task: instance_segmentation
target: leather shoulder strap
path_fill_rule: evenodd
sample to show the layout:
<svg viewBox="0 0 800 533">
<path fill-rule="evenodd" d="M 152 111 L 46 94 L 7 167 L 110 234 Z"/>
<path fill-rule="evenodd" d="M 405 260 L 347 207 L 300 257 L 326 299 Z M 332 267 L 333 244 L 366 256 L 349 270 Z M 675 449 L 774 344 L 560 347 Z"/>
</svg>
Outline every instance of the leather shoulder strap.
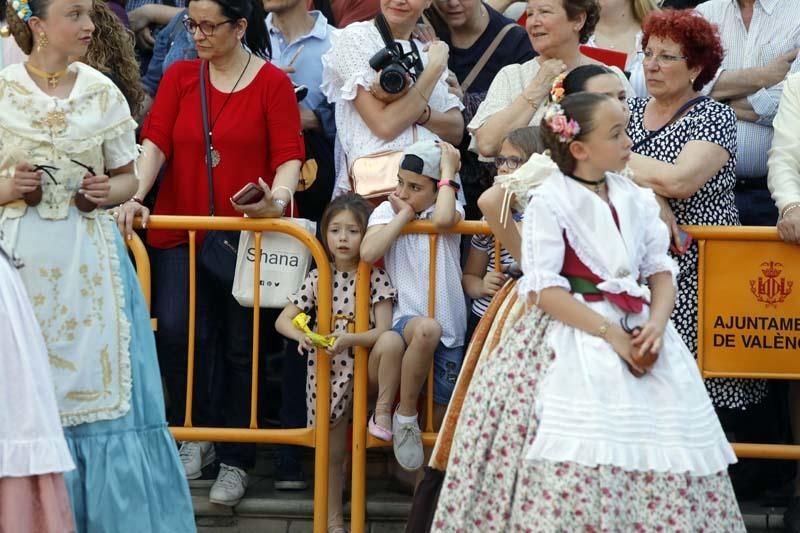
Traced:
<svg viewBox="0 0 800 533">
<path fill-rule="evenodd" d="M 200 88 L 201 114 L 203 123 L 206 158 L 206 163 L 209 197 L 209 216 L 214 216 L 215 212 L 214 203 L 213 185 L 212 160 L 207 101 L 206 74 L 207 61 L 200 61 Z"/>
<path fill-rule="evenodd" d="M 492 42 L 472 69 L 461 85 L 462 92 L 466 93 L 472 84 L 496 50 L 506 35 L 516 24 L 514 23 L 509 23 L 500 30 Z"/>
</svg>

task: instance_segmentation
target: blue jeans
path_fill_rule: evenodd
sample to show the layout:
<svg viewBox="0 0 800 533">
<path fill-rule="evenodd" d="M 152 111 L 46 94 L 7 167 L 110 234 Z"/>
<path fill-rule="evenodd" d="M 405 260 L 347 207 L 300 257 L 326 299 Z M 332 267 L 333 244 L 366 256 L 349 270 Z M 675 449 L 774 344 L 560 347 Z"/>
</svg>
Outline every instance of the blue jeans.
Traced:
<svg viewBox="0 0 800 533">
<path fill-rule="evenodd" d="M 197 273 L 193 421 L 194 426 L 219 426 L 245 428 L 249 426 L 252 366 L 252 309 L 241 307 L 231 295 L 230 288 L 220 285 L 198 262 Z M 185 406 L 187 351 L 188 345 L 189 257 L 188 246 L 184 245 L 175 248 L 159 250 L 151 249 L 153 289 L 153 314 L 158 320 L 156 339 L 159 360 L 169 399 L 168 422 L 172 425 L 183 425 Z M 220 443 L 217 448 L 218 456 L 223 463 L 245 469 L 255 466 L 256 449 L 254 444 Z M 266 352 L 265 345 L 270 338 L 263 334 L 265 327 L 275 320 L 277 310 L 261 310 L 261 353 Z"/>
<path fill-rule="evenodd" d="M 434 377 L 433 398 L 436 403 L 443 405 L 447 405 L 454 391 L 455 385 L 462 366 L 464 354 L 464 346 L 452 347 L 446 347 L 443 343 L 439 342 L 434 353 Z M 395 332 L 399 334 L 402 339 L 405 340 L 403 333 L 408 322 L 417 317 L 413 316 L 402 316 L 395 321 L 391 329 Z"/>
</svg>

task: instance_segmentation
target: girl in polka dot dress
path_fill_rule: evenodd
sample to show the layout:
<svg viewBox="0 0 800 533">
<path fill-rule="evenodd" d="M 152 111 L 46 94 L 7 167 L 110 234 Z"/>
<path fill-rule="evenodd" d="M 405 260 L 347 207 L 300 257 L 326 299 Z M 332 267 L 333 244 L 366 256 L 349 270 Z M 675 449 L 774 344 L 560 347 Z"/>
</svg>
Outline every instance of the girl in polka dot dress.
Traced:
<svg viewBox="0 0 800 533">
<path fill-rule="evenodd" d="M 320 225 L 323 246 L 332 262 L 332 314 L 334 322 L 331 327 L 336 340 L 330 351 L 331 359 L 330 382 L 331 380 L 328 494 L 328 533 L 344 533 L 342 505 L 342 481 L 341 468 L 345 459 L 347 439 L 346 431 L 352 403 L 354 362 L 352 349 L 356 346 L 372 347 L 379 336 L 391 327 L 393 306 L 396 291 L 385 271 L 373 266 L 371 274 L 371 292 L 370 329 L 362 333 L 350 333 L 349 325 L 354 324 L 356 271 L 360 262 L 360 244 L 366 230 L 371 208 L 367 201 L 357 194 L 347 194 L 334 199 L 323 213 Z M 315 425 L 317 365 L 316 350 L 308 336 L 294 327 L 291 321 L 300 313 L 312 314 L 316 311 L 319 277 L 315 268 L 308 275 L 300 289 L 292 296 L 276 322 L 276 328 L 282 335 L 299 343 L 298 352 L 308 352 L 307 393 L 307 424 Z M 315 323 L 309 325 L 313 331 L 317 328 Z"/>
</svg>

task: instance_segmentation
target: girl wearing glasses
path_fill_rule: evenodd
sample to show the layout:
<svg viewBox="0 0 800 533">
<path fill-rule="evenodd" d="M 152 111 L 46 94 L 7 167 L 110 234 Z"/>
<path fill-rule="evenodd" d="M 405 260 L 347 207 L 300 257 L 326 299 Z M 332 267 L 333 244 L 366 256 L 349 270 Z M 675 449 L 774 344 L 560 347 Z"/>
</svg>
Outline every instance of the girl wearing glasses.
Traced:
<svg viewBox="0 0 800 533">
<path fill-rule="evenodd" d="M 495 237 L 491 235 L 474 235 L 471 240 L 471 244 L 462 276 L 462 285 L 467 295 L 473 299 L 465 337 L 465 344 L 468 344 L 478 323 L 483 316 L 493 296 L 502 286 L 510 274 L 518 273 L 519 269 L 512 266 L 515 262 L 514 258 L 505 248 L 501 248 L 500 259 L 500 269 L 496 270 L 496 256 Z M 540 139 L 538 127 L 528 127 L 515 130 L 504 140 L 499 155 L 494 158 L 498 176 L 505 176 L 516 170 L 535 153 L 541 153 L 544 149 Z M 514 210 L 512 218 L 514 222 L 522 221 L 522 213 Z"/>
</svg>

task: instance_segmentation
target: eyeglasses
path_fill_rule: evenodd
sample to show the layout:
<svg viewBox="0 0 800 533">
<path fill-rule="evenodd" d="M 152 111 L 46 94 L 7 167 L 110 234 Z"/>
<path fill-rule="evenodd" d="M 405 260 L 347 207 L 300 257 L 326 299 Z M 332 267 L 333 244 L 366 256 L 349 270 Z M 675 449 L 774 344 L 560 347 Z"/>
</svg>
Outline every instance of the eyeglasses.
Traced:
<svg viewBox="0 0 800 533">
<path fill-rule="evenodd" d="M 514 156 L 507 157 L 503 156 L 496 156 L 494 160 L 495 165 L 498 169 L 505 165 L 506 165 L 508 169 L 513 170 L 519 168 L 524 161 L 521 158 Z"/>
<path fill-rule="evenodd" d="M 665 67 L 688 58 L 685 56 L 679 56 L 668 54 L 662 54 L 656 55 L 650 50 L 636 52 L 642 59 L 642 63 L 649 62 L 654 59 L 659 67 Z"/>
<path fill-rule="evenodd" d="M 219 26 L 230 23 L 234 23 L 237 21 L 233 19 L 229 19 L 215 24 L 207 21 L 205 21 L 198 23 L 187 16 L 183 18 L 182 22 L 185 29 L 192 35 L 194 34 L 196 29 L 199 29 L 202 35 L 206 37 L 211 37 Z"/>
</svg>

